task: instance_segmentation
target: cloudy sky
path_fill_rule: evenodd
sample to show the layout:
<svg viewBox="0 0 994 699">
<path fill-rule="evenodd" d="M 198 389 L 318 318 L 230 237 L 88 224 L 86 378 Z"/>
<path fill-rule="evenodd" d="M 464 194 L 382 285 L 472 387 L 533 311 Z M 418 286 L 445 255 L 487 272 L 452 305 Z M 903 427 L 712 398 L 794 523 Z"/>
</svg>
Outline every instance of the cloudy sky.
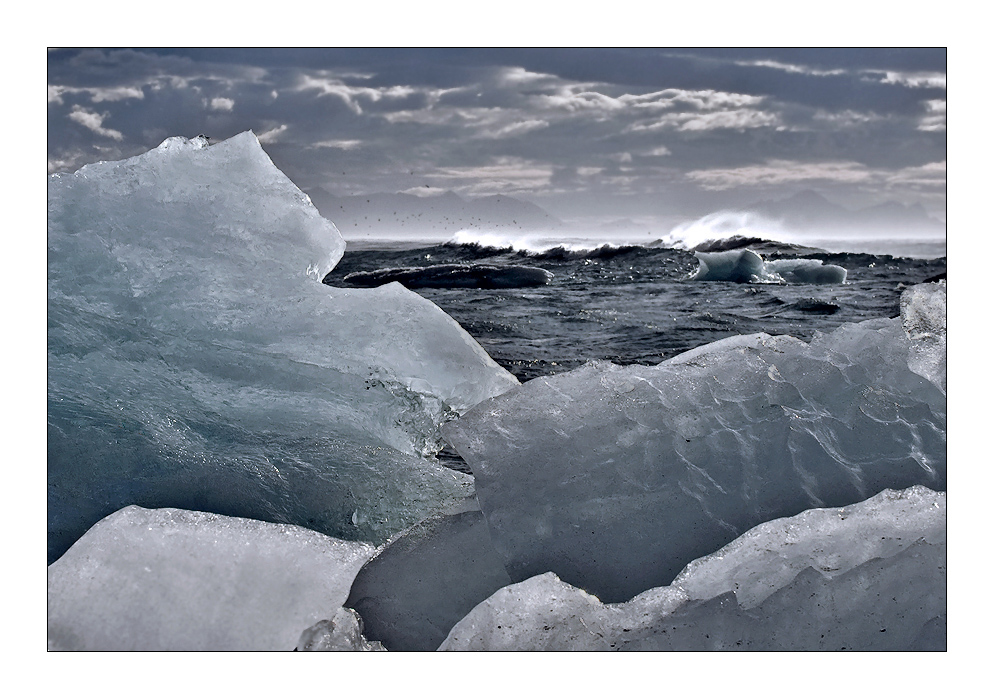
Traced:
<svg viewBox="0 0 994 699">
<path fill-rule="evenodd" d="M 88 162 L 134 156 L 170 136 L 206 134 L 217 141 L 251 128 L 274 160 L 303 190 L 321 186 L 334 194 L 450 190 L 466 196 L 504 193 L 537 203 L 559 217 L 693 216 L 813 189 L 852 209 L 884 202 L 921 203 L 933 217 L 946 220 L 946 49 L 709 49 L 462 49 L 205 49 L 131 50 L 61 49 L 48 51 L 48 172 L 74 169 Z"/>
</svg>

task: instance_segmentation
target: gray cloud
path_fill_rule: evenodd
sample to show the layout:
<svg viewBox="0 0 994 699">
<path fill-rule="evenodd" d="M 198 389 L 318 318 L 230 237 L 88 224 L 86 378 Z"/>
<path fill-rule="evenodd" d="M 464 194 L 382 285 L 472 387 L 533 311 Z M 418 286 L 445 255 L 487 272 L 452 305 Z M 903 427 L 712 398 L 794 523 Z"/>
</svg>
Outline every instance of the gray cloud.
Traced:
<svg viewBox="0 0 994 699">
<path fill-rule="evenodd" d="M 168 136 L 206 134 L 218 140 L 252 128 L 277 164 L 304 189 L 320 187 L 342 194 L 441 187 L 467 194 L 507 193 L 533 200 L 567 219 L 572 210 L 617 209 L 617 213 L 704 213 L 753 195 L 789 195 L 798 188 L 813 186 L 842 203 L 890 198 L 940 209 L 945 206 L 945 52 L 930 50 L 477 50 L 243 50 L 239 49 L 111 50 L 52 50 L 48 52 L 49 170 L 72 169 L 94 160 L 131 156 L 155 146 Z"/>
<path fill-rule="evenodd" d="M 68 118 L 85 127 L 97 135 L 110 138 L 119 141 L 123 140 L 123 135 L 120 131 L 103 127 L 103 121 L 110 113 L 99 114 L 88 110 L 77 105 L 73 105 L 72 111 L 68 114 Z"/>
</svg>

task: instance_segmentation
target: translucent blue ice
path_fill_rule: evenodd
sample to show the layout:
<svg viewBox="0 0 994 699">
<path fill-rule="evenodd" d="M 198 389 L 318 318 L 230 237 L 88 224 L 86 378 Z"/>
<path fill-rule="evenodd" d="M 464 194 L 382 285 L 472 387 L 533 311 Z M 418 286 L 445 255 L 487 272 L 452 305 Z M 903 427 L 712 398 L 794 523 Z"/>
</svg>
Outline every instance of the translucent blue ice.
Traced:
<svg viewBox="0 0 994 699">
<path fill-rule="evenodd" d="M 429 457 L 439 448 L 438 424 L 479 401 L 518 384 L 456 323 L 432 303 L 394 283 L 377 289 L 334 289 L 319 282 L 342 256 L 345 244 L 334 225 L 320 216 L 309 200 L 271 161 L 250 131 L 213 146 L 204 139 L 170 138 L 151 152 L 119 162 L 96 163 L 49 179 L 48 246 L 49 557 L 53 560 L 98 519 L 126 505 L 169 506 L 299 524 L 349 539 L 380 540 L 472 491 L 471 478 L 442 467 Z"/>
</svg>

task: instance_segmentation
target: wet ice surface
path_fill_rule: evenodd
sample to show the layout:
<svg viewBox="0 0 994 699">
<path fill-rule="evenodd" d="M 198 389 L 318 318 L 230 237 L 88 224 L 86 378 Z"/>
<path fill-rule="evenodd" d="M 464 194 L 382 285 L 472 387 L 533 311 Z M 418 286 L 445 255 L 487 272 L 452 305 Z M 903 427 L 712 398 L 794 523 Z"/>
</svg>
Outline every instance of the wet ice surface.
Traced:
<svg viewBox="0 0 994 699">
<path fill-rule="evenodd" d="M 470 505 L 465 511 L 434 516 L 405 531 L 391 542 L 357 574 L 345 605 L 358 611 L 365 623 L 366 637 L 380 641 L 389 650 L 434 651 L 455 623 L 467 614 L 482 599 L 511 582 L 492 544 L 486 522 L 477 505 Z"/>
</svg>

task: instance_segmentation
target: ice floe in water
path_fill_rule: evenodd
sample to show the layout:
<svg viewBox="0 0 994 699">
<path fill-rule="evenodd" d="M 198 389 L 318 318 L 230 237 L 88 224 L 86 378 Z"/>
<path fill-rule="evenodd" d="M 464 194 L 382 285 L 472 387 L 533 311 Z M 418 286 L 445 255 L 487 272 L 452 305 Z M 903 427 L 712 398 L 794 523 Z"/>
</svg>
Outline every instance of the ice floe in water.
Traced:
<svg viewBox="0 0 994 699">
<path fill-rule="evenodd" d="M 298 644 L 302 631 L 326 619 L 336 620 L 357 571 L 376 551 L 370 544 L 338 540 L 301 527 L 168 508 L 152 510 L 129 506 L 99 521 L 48 569 L 48 643 L 51 650 L 291 650 Z M 355 634 L 340 635 L 357 641 Z"/>
<path fill-rule="evenodd" d="M 502 589 L 478 606 L 452 629 L 439 650 L 945 650 L 946 496 L 918 486 L 902 491 L 886 490 L 860 504 L 834 509 L 817 509 L 759 525 L 718 551 L 690 563 L 671 585 L 648 590 L 624 603 L 606 604 L 548 572 Z"/>
<path fill-rule="evenodd" d="M 448 439 L 474 470 L 478 498 L 495 546 L 512 580 L 519 581 L 549 571 L 608 602 L 621 602 L 644 590 L 669 583 L 687 563 L 719 548 L 759 523 L 816 508 L 856 503 L 884 489 L 922 485 L 944 491 L 946 467 L 945 427 L 944 284 L 917 286 L 902 306 L 902 317 L 846 324 L 807 343 L 788 336 L 749 335 L 733 337 L 692 350 L 652 367 L 591 363 L 569 373 L 535 379 L 504 395 L 485 401 L 443 428 Z M 907 332 L 906 322 L 916 327 L 928 327 L 927 336 Z"/>
<path fill-rule="evenodd" d="M 714 252 L 694 252 L 700 266 L 691 279 L 698 281 L 725 281 L 741 283 L 750 282 L 816 284 L 843 284 L 847 276 L 847 270 L 837 265 L 825 264 L 820 260 L 800 258 L 795 259 L 765 260 L 757 253 L 749 249 Z"/>
<path fill-rule="evenodd" d="M 394 283 L 375 289 L 337 289 L 319 283 L 345 250 L 340 234 L 266 155 L 253 134 L 246 132 L 214 146 L 202 139 L 171 138 L 152 151 L 123 161 L 89 164 L 75 173 L 50 176 L 48 194 L 48 389 L 49 561 L 57 557 L 94 522 L 125 505 L 169 506 L 306 525 L 343 538 L 379 541 L 472 492 L 471 480 L 422 457 L 440 448 L 439 423 L 480 401 L 517 385 L 459 325 L 432 303 Z"/>
</svg>

